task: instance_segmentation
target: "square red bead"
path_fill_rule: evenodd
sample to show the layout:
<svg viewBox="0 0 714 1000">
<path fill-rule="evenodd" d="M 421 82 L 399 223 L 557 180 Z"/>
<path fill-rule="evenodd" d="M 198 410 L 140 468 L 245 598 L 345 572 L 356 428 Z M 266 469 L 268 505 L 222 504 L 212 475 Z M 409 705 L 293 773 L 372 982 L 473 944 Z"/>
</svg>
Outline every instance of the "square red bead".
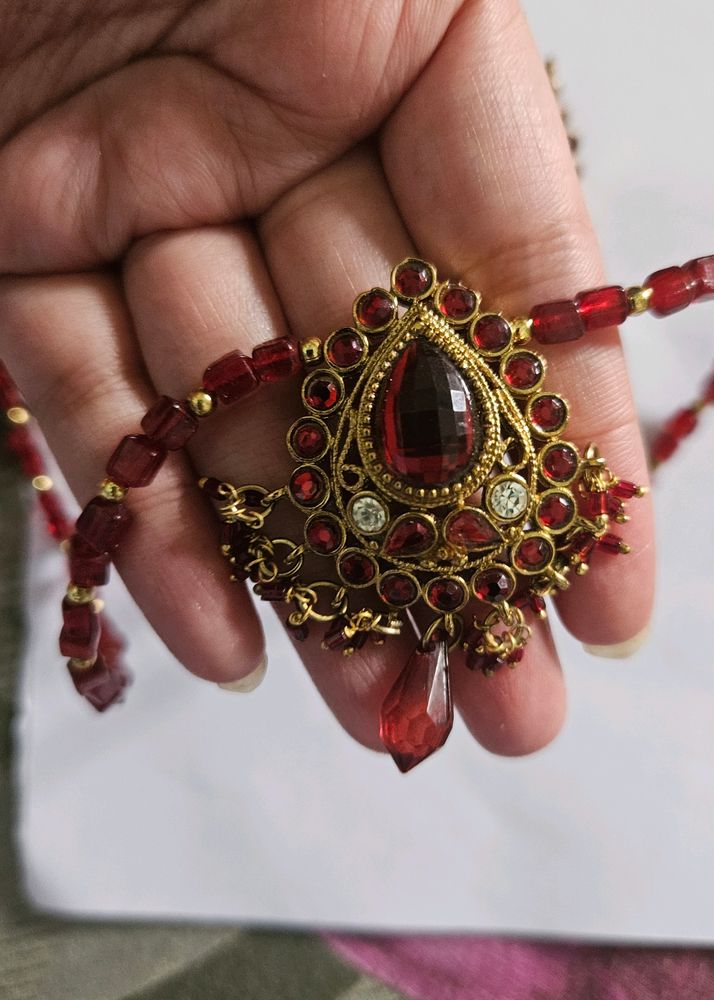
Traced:
<svg viewBox="0 0 714 1000">
<path fill-rule="evenodd" d="M 584 335 L 586 328 L 574 302 L 570 300 L 563 300 L 546 303 L 535 307 L 531 313 L 533 337 L 540 343 L 546 344 L 553 343 L 559 343 L 578 339 Z"/>
<path fill-rule="evenodd" d="M 627 319 L 629 312 L 629 305 L 626 290 L 620 286 L 607 286 L 580 293 L 575 300 L 577 310 L 587 331 L 592 331 L 622 324 Z"/>
<path fill-rule="evenodd" d="M 256 374 L 261 382 L 272 382 L 284 380 L 290 378 L 300 370 L 301 364 L 297 343 L 291 337 L 283 337 L 272 340 L 260 345 L 253 350 L 253 362 Z"/>
<path fill-rule="evenodd" d="M 109 575 L 109 557 L 103 553 L 98 553 L 75 533 L 70 540 L 69 551 L 70 580 L 78 586 L 88 588 L 105 585 L 108 581 Z"/>
<path fill-rule="evenodd" d="M 246 397 L 256 390 L 258 381 L 251 358 L 238 351 L 233 351 L 224 355 L 208 367 L 204 373 L 202 384 L 206 391 L 215 392 L 221 402 L 227 405 L 233 404 Z"/>
<path fill-rule="evenodd" d="M 182 403 L 168 396 L 161 396 L 142 418 L 141 426 L 145 434 L 157 445 L 171 451 L 178 450 L 184 447 L 196 431 L 198 427 L 198 421 L 185 407 Z"/>
<path fill-rule="evenodd" d="M 152 482 L 163 463 L 166 453 L 165 449 L 152 442 L 146 435 L 127 435 L 120 442 L 106 466 L 107 475 L 115 482 L 124 487 L 144 487 Z"/>
<path fill-rule="evenodd" d="M 695 259 L 684 265 L 683 269 L 694 283 L 695 291 L 695 299 L 701 299 L 714 297 L 714 255 L 710 255 L 705 257 Z"/>
<path fill-rule="evenodd" d="M 117 548 L 124 536 L 132 520 L 132 515 L 124 503 L 112 501 L 98 496 L 89 501 L 78 518 L 75 531 L 79 537 L 98 553 L 110 553 Z"/>
<path fill-rule="evenodd" d="M 92 659 L 97 651 L 100 632 L 100 622 L 92 604 L 75 604 L 65 599 L 62 606 L 63 616 L 63 627 L 61 631 L 59 644 L 62 655 L 79 659 Z"/>
</svg>

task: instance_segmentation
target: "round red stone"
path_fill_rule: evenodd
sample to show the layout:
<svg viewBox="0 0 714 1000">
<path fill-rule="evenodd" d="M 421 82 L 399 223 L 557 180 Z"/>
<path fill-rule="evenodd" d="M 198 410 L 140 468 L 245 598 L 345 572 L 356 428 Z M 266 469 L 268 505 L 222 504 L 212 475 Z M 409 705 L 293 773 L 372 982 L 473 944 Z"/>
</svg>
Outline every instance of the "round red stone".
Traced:
<svg viewBox="0 0 714 1000">
<path fill-rule="evenodd" d="M 471 319 L 477 308 L 478 302 L 476 294 L 470 289 L 456 283 L 448 283 L 442 290 L 438 297 L 438 307 L 442 314 L 448 319 L 456 323 L 466 322 Z"/>
<path fill-rule="evenodd" d="M 527 572 L 534 572 L 542 569 L 550 562 L 554 549 L 551 541 L 543 536 L 533 535 L 523 539 L 516 549 L 514 555 L 514 563 L 520 569 Z"/>
<path fill-rule="evenodd" d="M 508 360 L 503 370 L 503 376 L 506 383 L 514 389 L 526 391 L 535 387 L 539 382 L 543 374 L 543 363 L 534 353 L 524 351 L 512 355 Z"/>
<path fill-rule="evenodd" d="M 326 493 L 326 482 L 318 470 L 309 468 L 298 468 L 293 473 L 290 480 L 290 490 L 292 495 L 298 503 L 307 506 L 312 506 L 321 502 Z"/>
<path fill-rule="evenodd" d="M 530 419 L 535 429 L 544 433 L 552 433 L 561 429 L 566 420 L 567 414 L 566 404 L 560 397 L 549 394 L 545 394 L 534 399 L 530 406 Z"/>
<path fill-rule="evenodd" d="M 537 511 L 537 519 L 543 526 L 555 531 L 561 530 L 570 524 L 575 514 L 574 500 L 567 493 L 550 493 L 540 501 Z"/>
<path fill-rule="evenodd" d="M 408 259 L 398 266 L 393 277 L 393 286 L 396 293 L 405 298 L 421 298 L 429 292 L 433 284 L 434 278 L 432 270 L 425 262 L 418 259 Z"/>
<path fill-rule="evenodd" d="M 475 346 L 488 353 L 497 353 L 503 350 L 511 343 L 511 329 L 509 323 L 501 316 L 494 314 L 481 316 L 476 322 L 472 330 L 472 339 Z"/>
<path fill-rule="evenodd" d="M 317 422 L 306 422 L 294 426 L 291 432 L 290 439 L 291 447 L 296 454 L 305 459 L 313 459 L 323 454 L 327 444 L 327 433 L 325 428 Z"/>
<path fill-rule="evenodd" d="M 419 556 L 431 548 L 436 542 L 436 533 L 433 523 L 418 514 L 404 517 L 394 525 L 387 536 L 384 547 L 384 551 L 387 556 L 410 557 Z"/>
<path fill-rule="evenodd" d="M 366 586 L 372 582 L 376 574 L 376 564 L 369 557 L 358 552 L 347 552 L 339 559 L 338 568 L 341 575 L 347 583 L 357 586 Z"/>
<path fill-rule="evenodd" d="M 432 582 L 427 589 L 427 598 L 432 607 L 444 612 L 454 612 L 464 604 L 467 596 L 465 585 L 460 581 L 448 578 L 441 578 Z"/>
<path fill-rule="evenodd" d="M 468 550 L 475 549 L 497 543 L 501 538 L 500 534 L 486 517 L 477 509 L 465 508 L 450 518 L 445 529 L 445 539 L 451 546 Z"/>
<path fill-rule="evenodd" d="M 380 596 L 386 603 L 396 607 L 405 607 L 415 602 L 419 592 L 415 580 L 406 574 L 396 572 L 383 575 L 378 588 Z"/>
<path fill-rule="evenodd" d="M 480 573 L 475 579 L 473 584 L 475 596 L 482 601 L 495 604 L 505 601 L 513 591 L 514 582 L 510 574 L 498 567 L 493 567 Z"/>
<path fill-rule="evenodd" d="M 337 368 L 348 369 L 358 364 L 365 354 L 365 344 L 363 339 L 357 331 L 347 328 L 337 332 L 330 337 L 326 349 L 327 360 Z"/>
<path fill-rule="evenodd" d="M 547 449 L 542 462 L 543 471 L 547 478 L 557 482 L 565 482 L 571 480 L 577 471 L 579 462 L 577 454 L 571 446 L 564 443 L 559 443 Z"/>
<path fill-rule="evenodd" d="M 308 543 L 315 552 L 325 555 L 331 554 L 339 548 L 342 541 L 342 531 L 336 519 L 330 515 L 312 516 L 305 530 L 305 536 Z"/>
<path fill-rule="evenodd" d="M 397 309 L 395 301 L 391 294 L 384 289 L 374 288 L 360 296 L 357 300 L 354 311 L 356 320 L 361 326 L 370 331 L 380 331 L 390 324 L 396 315 Z"/>
<path fill-rule="evenodd" d="M 341 398 L 341 387 L 338 381 L 327 372 L 316 373 L 309 378 L 305 386 L 304 395 L 307 404 L 311 409 L 321 412 L 331 411 L 339 402 Z"/>
</svg>

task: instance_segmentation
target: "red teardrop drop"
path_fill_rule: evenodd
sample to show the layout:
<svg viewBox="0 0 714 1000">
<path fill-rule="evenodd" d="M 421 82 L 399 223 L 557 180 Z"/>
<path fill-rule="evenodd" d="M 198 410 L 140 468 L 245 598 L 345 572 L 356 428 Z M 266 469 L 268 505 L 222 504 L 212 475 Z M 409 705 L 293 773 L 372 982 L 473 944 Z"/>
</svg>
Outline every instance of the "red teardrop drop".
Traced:
<svg viewBox="0 0 714 1000">
<path fill-rule="evenodd" d="M 456 548 L 461 548 L 468 551 L 485 547 L 502 541 L 501 535 L 486 517 L 478 510 L 471 508 L 464 508 L 449 519 L 445 528 L 445 537 L 447 542 Z"/>
<path fill-rule="evenodd" d="M 384 553 L 388 556 L 413 557 L 421 555 L 428 551 L 436 542 L 436 531 L 431 521 L 421 515 L 416 514 L 405 516 L 396 522 L 387 535 L 384 546 Z"/>
</svg>

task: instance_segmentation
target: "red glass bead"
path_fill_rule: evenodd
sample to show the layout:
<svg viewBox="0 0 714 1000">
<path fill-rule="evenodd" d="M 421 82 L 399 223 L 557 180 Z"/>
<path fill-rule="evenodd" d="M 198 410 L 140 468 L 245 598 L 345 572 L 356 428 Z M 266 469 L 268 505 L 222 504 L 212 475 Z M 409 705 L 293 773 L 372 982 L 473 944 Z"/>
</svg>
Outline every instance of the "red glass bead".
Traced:
<svg viewBox="0 0 714 1000">
<path fill-rule="evenodd" d="M 545 394 L 535 398 L 531 403 L 529 408 L 530 420 L 536 430 L 546 434 L 555 432 L 561 429 L 565 423 L 567 416 L 567 408 L 563 399 L 558 396 L 550 394 Z"/>
<path fill-rule="evenodd" d="M 336 332 L 330 337 L 326 348 L 326 356 L 329 362 L 338 368 L 345 369 L 351 368 L 358 364 L 366 353 L 366 349 L 363 337 L 356 331 L 350 328 L 346 328 Z"/>
<path fill-rule="evenodd" d="M 168 396 L 161 396 L 142 418 L 141 425 L 143 431 L 154 443 L 170 451 L 178 450 L 184 447 L 196 431 L 198 427 L 198 420 L 185 407 L 182 403 Z"/>
<path fill-rule="evenodd" d="M 411 258 L 401 263 L 395 270 L 393 281 L 393 286 L 396 292 L 404 298 L 411 299 L 424 297 L 431 289 L 434 281 L 433 273 L 430 267 L 422 260 Z"/>
<path fill-rule="evenodd" d="M 661 433 L 656 438 L 652 446 L 652 455 L 655 462 L 660 463 L 669 459 L 676 450 L 679 444 L 679 438 L 667 433 Z"/>
<path fill-rule="evenodd" d="M 575 303 L 578 313 L 582 320 L 586 331 L 592 331 L 619 325 L 625 322 L 629 314 L 629 304 L 627 294 L 624 288 L 620 286 L 608 286 L 586 291 L 576 296 Z"/>
<path fill-rule="evenodd" d="M 225 545 L 238 550 L 244 551 L 250 541 L 252 533 L 248 525 L 239 521 L 230 523 L 222 522 L 220 528 L 220 541 L 221 545 Z"/>
<path fill-rule="evenodd" d="M 571 540 L 571 554 L 575 557 L 578 562 L 586 564 L 596 544 L 597 540 L 593 535 L 585 531 L 577 533 Z"/>
<path fill-rule="evenodd" d="M 145 487 L 153 481 L 165 458 L 166 452 L 163 448 L 155 444 L 146 435 L 127 435 L 122 439 L 109 460 L 106 467 L 107 476 L 124 487 Z"/>
<path fill-rule="evenodd" d="M 630 499 L 634 497 L 638 494 L 639 487 L 634 482 L 619 480 L 610 487 L 610 492 L 620 499 Z"/>
<path fill-rule="evenodd" d="M 38 500 L 45 516 L 47 531 L 52 538 L 61 541 L 69 537 L 72 532 L 72 525 L 55 493 L 48 491 L 39 492 Z"/>
<path fill-rule="evenodd" d="M 440 578 L 430 583 L 427 589 L 427 599 L 431 606 L 440 611 L 447 612 L 454 612 L 464 604 L 467 597 L 466 588 L 461 581 L 448 578 Z"/>
<path fill-rule="evenodd" d="M 290 337 L 280 337 L 264 343 L 254 348 L 252 353 L 254 371 L 260 381 L 270 383 L 287 379 L 298 373 L 301 367 L 299 348 L 295 340 Z"/>
<path fill-rule="evenodd" d="M 432 522 L 420 515 L 405 515 L 393 525 L 386 538 L 384 546 L 384 551 L 387 556 L 397 556 L 402 558 L 420 556 L 430 549 L 436 542 L 436 531 Z"/>
<path fill-rule="evenodd" d="M 129 510 L 123 502 L 114 502 L 101 497 L 96 497 L 89 501 L 81 513 L 76 524 L 76 533 L 90 546 L 98 553 L 110 553 L 117 548 L 131 523 L 132 517 Z"/>
<path fill-rule="evenodd" d="M 102 656 L 98 656 L 94 665 L 88 669 L 79 669 L 69 665 L 68 669 L 76 690 L 83 697 L 99 712 L 103 712 L 113 705 L 123 700 L 123 692 L 130 682 L 130 676 L 127 671 L 117 666 L 110 667 Z"/>
<path fill-rule="evenodd" d="M 304 391 L 305 402 L 310 408 L 319 412 L 327 412 L 333 409 L 340 401 L 342 393 L 340 383 L 327 372 L 318 372 L 308 379 Z"/>
<path fill-rule="evenodd" d="M 409 660 L 383 703 L 380 716 L 380 737 L 400 770 L 405 774 L 444 744 L 453 726 L 453 714 L 448 671 L 448 646 L 443 642 L 424 652 L 418 648 Z"/>
<path fill-rule="evenodd" d="M 554 552 L 554 548 L 551 542 L 543 536 L 528 536 L 523 539 L 515 550 L 513 560 L 517 568 L 530 573 L 543 569 L 550 561 Z"/>
<path fill-rule="evenodd" d="M 697 411 L 690 408 L 685 408 L 676 413 L 665 425 L 663 429 L 663 433 L 671 435 L 676 438 L 680 439 L 687 436 L 693 432 L 697 425 L 698 421 L 698 415 Z"/>
<path fill-rule="evenodd" d="M 511 576 L 503 570 L 497 567 L 493 567 L 478 574 L 473 583 L 475 596 L 484 602 L 496 604 L 508 599 L 514 589 L 514 582 Z"/>
<path fill-rule="evenodd" d="M 358 324 L 370 332 L 378 332 L 384 330 L 393 320 L 397 314 L 397 308 L 396 301 L 390 293 L 380 288 L 374 288 L 360 296 L 355 303 L 354 312 L 355 318 Z"/>
<path fill-rule="evenodd" d="M 529 600 L 530 607 L 534 614 L 540 617 L 544 617 L 546 612 L 546 600 L 542 595 L 530 593 Z"/>
<path fill-rule="evenodd" d="M 621 517 L 624 513 L 625 508 L 622 500 L 615 496 L 611 492 L 607 492 L 606 512 L 609 517 L 616 518 Z"/>
<path fill-rule="evenodd" d="M 365 586 L 372 582 L 376 575 L 376 565 L 372 559 L 358 552 L 347 552 L 338 561 L 338 569 L 341 575 L 347 583 L 357 586 Z"/>
<path fill-rule="evenodd" d="M 328 439 L 326 428 L 316 421 L 305 421 L 294 427 L 290 434 L 290 443 L 294 452 L 302 458 L 307 459 L 313 459 L 322 455 L 326 448 Z"/>
<path fill-rule="evenodd" d="M 683 269 L 694 285 L 694 294 L 696 299 L 710 298 L 714 296 L 714 255 L 704 256 L 690 261 L 683 266 Z"/>
<path fill-rule="evenodd" d="M 584 515 L 592 519 L 608 513 L 608 497 L 606 491 L 595 491 L 582 496 L 581 501 L 581 505 Z"/>
<path fill-rule="evenodd" d="M 574 301 L 568 300 L 562 300 L 542 304 L 534 308 L 531 313 L 532 325 L 532 336 L 540 343 L 547 344 L 564 342 L 578 339 L 584 335 L 586 327 Z"/>
<path fill-rule="evenodd" d="M 93 658 L 97 651 L 100 632 L 100 622 L 92 604 L 75 604 L 65 599 L 62 604 L 63 624 L 59 639 L 60 651 L 64 656 L 85 660 Z"/>
<path fill-rule="evenodd" d="M 652 288 L 652 295 L 650 301 L 650 310 L 660 316 L 668 315 L 685 308 L 694 301 L 696 290 L 696 281 L 683 267 L 673 266 L 652 273 L 644 282 L 644 286 Z"/>
<path fill-rule="evenodd" d="M 287 630 L 294 640 L 302 642 L 306 641 L 309 636 L 309 628 L 307 623 L 291 624 L 289 620 L 286 623 Z"/>
<path fill-rule="evenodd" d="M 571 523 L 575 514 L 575 508 L 573 500 L 567 493 L 549 493 L 540 501 L 537 511 L 537 520 L 545 527 L 555 531 L 562 530 Z"/>
<path fill-rule="evenodd" d="M 357 632 L 350 636 L 347 634 L 346 627 L 348 624 L 348 619 L 344 616 L 338 616 L 331 624 L 325 633 L 322 644 L 324 648 L 331 650 L 353 651 L 362 647 L 366 641 L 367 637 L 367 632 Z"/>
<path fill-rule="evenodd" d="M 252 360 L 239 351 L 233 351 L 224 355 L 206 369 L 203 376 L 202 385 L 206 391 L 215 393 L 220 401 L 228 406 L 246 397 L 258 388 L 258 381 Z"/>
<path fill-rule="evenodd" d="M 305 537 L 312 550 L 320 554 L 327 555 L 336 551 L 340 546 L 343 537 L 343 533 L 336 519 L 330 515 L 312 517 L 305 530 Z"/>
<path fill-rule="evenodd" d="M 215 500 L 225 499 L 221 491 L 222 481 L 214 477 L 207 477 L 201 481 L 200 488 L 211 498 Z"/>
<path fill-rule="evenodd" d="M 529 390 L 535 387 L 541 379 L 543 374 L 543 365 L 540 359 L 533 353 L 525 351 L 513 354 L 509 357 L 503 370 L 503 377 L 507 384 L 515 389 L 523 391 Z"/>
<path fill-rule="evenodd" d="M 566 482 L 573 478 L 578 468 L 579 462 L 578 455 L 571 446 L 563 443 L 559 443 L 547 448 L 542 460 L 543 471 L 546 477 L 556 482 Z"/>
<path fill-rule="evenodd" d="M 501 539 L 501 535 L 486 517 L 478 510 L 471 508 L 464 508 L 449 519 L 445 529 L 445 539 L 449 545 L 469 551 L 498 543 Z"/>
<path fill-rule="evenodd" d="M 438 308 L 445 317 L 451 321 L 458 324 L 468 322 L 472 318 L 478 307 L 478 299 L 475 293 L 470 289 L 457 283 L 449 282 L 441 289 L 438 295 Z"/>
<path fill-rule="evenodd" d="M 474 344 L 478 349 L 491 354 L 501 352 L 511 343 L 511 327 L 505 318 L 496 314 L 487 314 L 479 318 L 472 328 L 471 337 Z"/>
<path fill-rule="evenodd" d="M 597 545 L 599 549 L 601 549 L 609 554 L 616 555 L 622 553 L 622 540 L 619 536 L 612 533 L 606 533 L 598 539 Z"/>
<path fill-rule="evenodd" d="M 380 596 L 385 602 L 395 607 L 407 607 L 415 602 L 419 593 L 417 585 L 414 579 L 404 573 L 393 572 L 384 575 L 381 579 L 378 588 Z"/>
<path fill-rule="evenodd" d="M 98 553 L 81 538 L 76 534 L 71 537 L 69 548 L 69 564 L 71 581 L 78 586 L 88 588 L 105 585 L 108 581 L 109 575 L 109 559 L 107 555 Z"/>
<path fill-rule="evenodd" d="M 299 468 L 293 472 L 290 481 L 290 490 L 293 497 L 301 504 L 305 506 L 314 506 L 322 501 L 326 493 L 326 484 L 324 478 L 317 470 L 309 468 Z"/>
</svg>

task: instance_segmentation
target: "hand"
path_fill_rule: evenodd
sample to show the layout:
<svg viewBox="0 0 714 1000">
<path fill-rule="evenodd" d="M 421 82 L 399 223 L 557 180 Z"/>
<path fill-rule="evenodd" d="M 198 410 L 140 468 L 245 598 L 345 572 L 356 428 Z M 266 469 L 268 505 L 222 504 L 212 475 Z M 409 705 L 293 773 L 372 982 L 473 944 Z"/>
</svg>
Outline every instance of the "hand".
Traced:
<svg viewBox="0 0 714 1000">
<path fill-rule="evenodd" d="M 0 92 L 0 352 L 23 391 L 80 502 L 94 494 L 108 456 L 160 392 L 181 398 L 197 385 L 205 365 L 223 353 L 285 334 L 323 335 L 346 322 L 356 293 L 386 280 L 392 264 L 415 250 L 510 314 L 602 282 L 601 263 L 558 113 L 543 67 L 516 2 L 273 0 L 173 4 L 54 1 L 30 12 L 20 3 L 0 14 Z M 212 419 L 187 456 L 172 454 L 153 486 L 130 494 L 137 519 L 116 564 L 149 621 L 188 669 L 211 681 L 230 681 L 253 672 L 264 654 L 262 633 L 245 587 L 229 584 L 211 517 L 194 485 L 197 472 L 274 487 L 286 482 L 285 432 L 295 407 L 295 385 L 264 392 Z M 557 734 L 564 712 L 564 683 L 549 630 L 539 624 L 520 667 L 488 679 L 454 664 L 455 701 L 474 736 L 492 751 L 513 755 L 536 750 Z M 597 440 L 615 471 L 644 483 L 645 463 L 617 332 L 549 350 L 549 383 L 572 403 L 570 435 L 578 444 Z M 619 644 L 641 632 L 650 614 L 653 585 L 652 517 L 648 500 L 642 500 L 626 536 L 634 551 L 627 559 L 605 560 L 558 600 L 558 610 L 573 635 L 589 644 Z M 342 660 L 322 651 L 316 634 L 300 651 L 315 683 L 341 723 L 358 741 L 379 749 L 378 707 L 415 643 L 407 636 Z"/>
</svg>

